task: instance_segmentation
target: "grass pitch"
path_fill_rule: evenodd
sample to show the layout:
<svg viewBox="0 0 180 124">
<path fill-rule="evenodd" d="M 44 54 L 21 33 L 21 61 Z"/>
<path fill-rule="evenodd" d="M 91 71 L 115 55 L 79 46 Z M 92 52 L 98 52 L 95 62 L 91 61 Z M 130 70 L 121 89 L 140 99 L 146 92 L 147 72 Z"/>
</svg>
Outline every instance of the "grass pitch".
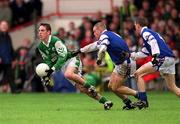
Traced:
<svg viewBox="0 0 180 124">
<path fill-rule="evenodd" d="M 127 111 L 123 111 L 122 108 L 123 104 L 114 94 L 110 93 L 103 93 L 105 96 L 114 102 L 113 108 L 109 111 L 103 111 L 103 105 L 97 102 L 83 94 L 72 94 L 50 93 L 38 93 L 40 94 L 33 93 L 11 94 L 0 94 L 0 124 L 180 124 L 180 99 L 175 96 L 174 94 L 166 92 L 148 92 L 148 94 L 150 105 L 149 109 L 139 110 L 138 109 Z M 131 99 L 135 100 L 134 98 Z"/>
</svg>

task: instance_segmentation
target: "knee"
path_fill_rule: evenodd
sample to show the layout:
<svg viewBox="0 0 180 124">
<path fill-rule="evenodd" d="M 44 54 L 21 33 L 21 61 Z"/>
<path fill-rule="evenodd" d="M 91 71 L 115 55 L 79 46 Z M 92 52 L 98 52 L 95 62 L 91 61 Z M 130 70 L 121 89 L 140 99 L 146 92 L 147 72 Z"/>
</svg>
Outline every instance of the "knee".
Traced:
<svg viewBox="0 0 180 124">
<path fill-rule="evenodd" d="M 135 71 L 134 76 L 136 80 L 141 77 L 143 77 L 143 75 L 138 72 L 136 72 Z"/>
<path fill-rule="evenodd" d="M 169 85 L 171 86 L 168 86 L 168 88 L 171 92 L 175 93 L 177 97 L 180 97 L 180 89 L 178 87 L 171 85 L 173 86 Z"/>
<path fill-rule="evenodd" d="M 180 91 L 178 92 L 176 92 L 176 96 L 179 97 L 180 97 Z"/>
<path fill-rule="evenodd" d="M 139 73 L 135 72 L 134 75 L 135 79 L 137 79 L 139 75 Z"/>
<path fill-rule="evenodd" d="M 117 91 L 117 87 L 114 86 L 110 84 L 109 86 L 108 84 L 108 87 L 111 91 L 116 92 Z"/>
<path fill-rule="evenodd" d="M 110 89 L 114 92 L 115 92 L 119 91 L 117 89 L 119 88 L 113 87 Z"/>
<path fill-rule="evenodd" d="M 72 80 L 73 78 L 73 73 L 69 72 L 65 72 L 64 74 L 65 78 Z"/>
<path fill-rule="evenodd" d="M 171 88 L 170 90 L 175 93 L 177 97 L 180 97 L 180 89 L 176 87 L 177 88 Z"/>
<path fill-rule="evenodd" d="M 174 92 L 177 97 L 180 97 L 180 89 L 174 90 L 172 88 L 172 92 Z"/>
<path fill-rule="evenodd" d="M 112 86 L 109 82 L 108 87 L 108 89 L 112 91 Z"/>
</svg>

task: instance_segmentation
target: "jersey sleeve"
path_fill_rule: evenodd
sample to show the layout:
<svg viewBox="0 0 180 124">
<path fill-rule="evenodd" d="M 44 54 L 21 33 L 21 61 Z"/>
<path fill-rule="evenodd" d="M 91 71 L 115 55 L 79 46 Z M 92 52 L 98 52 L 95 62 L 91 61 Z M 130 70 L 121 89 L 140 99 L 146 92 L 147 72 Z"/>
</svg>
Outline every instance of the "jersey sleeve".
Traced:
<svg viewBox="0 0 180 124">
<path fill-rule="evenodd" d="M 151 48 L 152 55 L 156 55 L 155 54 L 159 55 L 160 53 L 159 45 L 158 45 L 157 41 L 153 35 L 149 32 L 144 32 L 143 34 L 143 38 L 149 42 L 147 42 L 151 47 Z"/>
<path fill-rule="evenodd" d="M 81 52 L 86 53 L 90 52 L 95 51 L 98 49 L 97 45 L 97 41 L 95 42 L 90 44 L 80 49 Z"/>
<path fill-rule="evenodd" d="M 103 34 L 102 34 L 99 39 L 97 44 L 99 45 L 97 46 L 99 50 L 98 53 L 98 59 L 101 60 L 104 58 L 106 50 L 107 50 L 107 46 L 110 44 L 109 37 L 107 35 Z"/>
<path fill-rule="evenodd" d="M 139 58 L 144 58 L 150 55 L 150 54 L 144 45 L 141 50 L 141 51 L 136 52 L 132 52 L 131 54 L 131 58 L 134 60 L 141 59 Z"/>
<path fill-rule="evenodd" d="M 108 46 L 110 44 L 109 39 L 109 37 L 107 35 L 103 34 L 102 34 L 99 39 L 97 43 L 98 47 L 101 47 L 101 45 L 105 45 Z"/>
<path fill-rule="evenodd" d="M 58 70 L 63 66 L 67 59 L 68 52 L 66 47 L 61 41 L 57 41 L 55 44 L 55 48 L 58 54 L 58 58 L 57 62 L 53 65 L 52 69 L 54 70 Z"/>
</svg>

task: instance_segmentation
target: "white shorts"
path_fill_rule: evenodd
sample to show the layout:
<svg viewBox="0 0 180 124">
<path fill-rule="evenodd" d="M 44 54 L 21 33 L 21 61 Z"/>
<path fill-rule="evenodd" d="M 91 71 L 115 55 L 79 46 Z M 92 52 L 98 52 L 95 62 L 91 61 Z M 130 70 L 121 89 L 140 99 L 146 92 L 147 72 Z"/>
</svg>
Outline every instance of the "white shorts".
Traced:
<svg viewBox="0 0 180 124">
<path fill-rule="evenodd" d="M 159 71 L 161 75 L 164 74 L 175 74 L 175 59 L 172 57 L 165 57 L 165 59 L 162 65 L 160 66 Z M 150 61 L 151 65 L 152 65 L 152 64 Z"/>
<path fill-rule="evenodd" d="M 72 66 L 70 67 L 74 67 L 78 69 L 78 75 L 83 76 L 81 75 L 82 71 L 82 63 L 80 59 L 81 58 L 75 57 L 72 58 L 67 61 L 66 62 L 62 67 L 61 70 L 64 74 L 65 72 L 67 68 L 67 67 Z M 70 80 L 69 81 L 75 86 L 75 82 Z"/>
<path fill-rule="evenodd" d="M 171 74 L 175 74 L 175 59 L 171 57 L 165 57 L 165 60 L 162 65 L 161 65 L 159 69 L 160 73 Z"/>
<path fill-rule="evenodd" d="M 123 61 L 123 63 L 119 65 L 115 65 L 115 67 L 113 71 L 115 73 L 122 75 L 124 77 L 128 76 L 126 75 L 127 73 L 127 67 L 128 65 L 126 60 L 124 63 Z M 131 64 L 130 62 L 130 76 L 133 76 L 134 72 L 135 74 L 136 68 L 136 61 L 135 61 L 131 59 L 130 60 Z"/>
</svg>

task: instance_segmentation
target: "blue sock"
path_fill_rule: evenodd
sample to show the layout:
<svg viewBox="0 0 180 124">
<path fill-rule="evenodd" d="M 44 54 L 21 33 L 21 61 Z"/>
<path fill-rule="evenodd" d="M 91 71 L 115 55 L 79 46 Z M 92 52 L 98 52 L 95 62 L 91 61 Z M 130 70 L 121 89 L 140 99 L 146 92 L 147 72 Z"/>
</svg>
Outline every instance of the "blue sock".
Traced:
<svg viewBox="0 0 180 124">
<path fill-rule="evenodd" d="M 138 98 L 142 101 L 147 101 L 147 97 L 146 92 L 138 92 Z"/>
</svg>

